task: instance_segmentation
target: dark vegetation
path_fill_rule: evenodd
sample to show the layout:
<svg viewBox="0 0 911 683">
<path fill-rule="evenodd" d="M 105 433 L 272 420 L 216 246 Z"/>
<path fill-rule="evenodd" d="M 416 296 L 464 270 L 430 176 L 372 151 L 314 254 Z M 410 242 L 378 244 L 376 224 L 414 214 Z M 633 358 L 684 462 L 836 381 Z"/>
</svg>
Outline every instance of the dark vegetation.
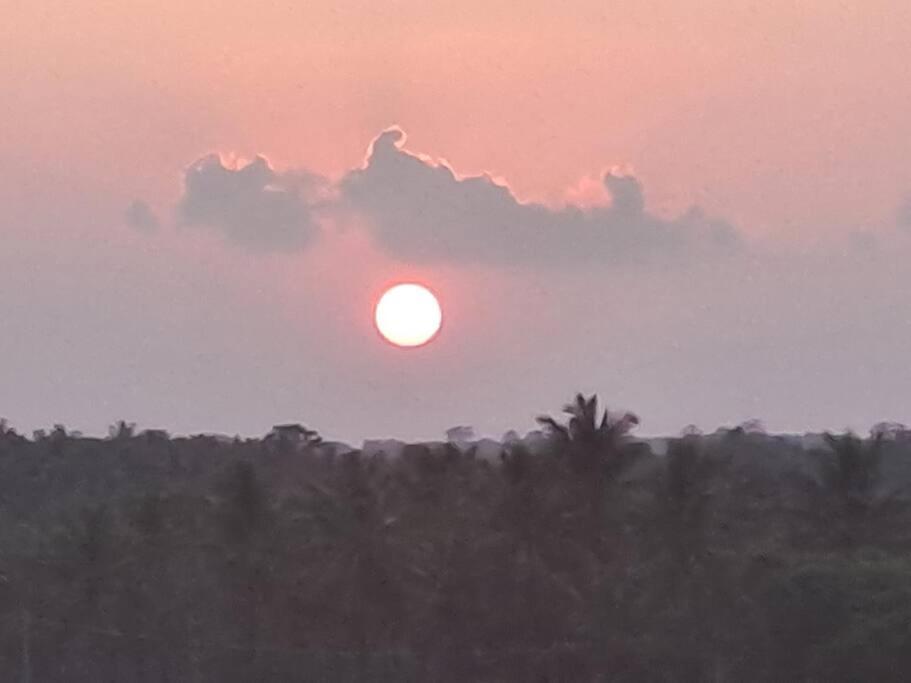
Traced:
<svg viewBox="0 0 911 683">
<path fill-rule="evenodd" d="M 311 430 L 288 424 L 262 439 L 175 438 L 119 423 L 107 439 L 82 438 L 59 427 L 29 440 L 0 425 L 0 669 L 3 681 L 123 682 L 413 681 L 622 682 L 908 681 L 911 676 L 911 517 L 902 485 L 911 482 L 911 437 L 899 427 L 880 427 L 868 438 L 828 435 L 814 450 L 748 426 L 704 436 L 691 431 L 672 441 L 663 456 L 631 437 L 636 416 L 599 414 L 595 400 L 579 396 L 562 419 L 541 418 L 551 437 L 541 452 L 519 442 L 505 445 L 499 460 L 481 459 L 471 447 L 409 445 L 398 458 L 337 453 Z"/>
</svg>

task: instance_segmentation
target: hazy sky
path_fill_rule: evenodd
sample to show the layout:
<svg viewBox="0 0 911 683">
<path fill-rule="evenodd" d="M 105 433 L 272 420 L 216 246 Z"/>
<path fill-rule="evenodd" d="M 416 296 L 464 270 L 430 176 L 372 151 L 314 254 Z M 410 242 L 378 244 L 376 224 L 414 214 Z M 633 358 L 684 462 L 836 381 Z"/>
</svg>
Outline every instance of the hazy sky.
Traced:
<svg viewBox="0 0 911 683">
<path fill-rule="evenodd" d="M 314 2 L 5 0 L 0 28 L 0 330 L 0 413 L 23 431 L 59 423 L 96 434 L 120 418 L 177 432 L 264 433 L 275 422 L 300 421 L 335 439 L 387 436 L 433 439 L 455 424 L 471 424 L 487 435 L 531 428 L 538 413 L 557 410 L 575 391 L 597 392 L 611 406 L 639 412 L 644 433 L 671 433 L 693 421 L 706 429 L 759 417 L 773 430 L 867 427 L 881 418 L 911 422 L 911 5 L 903 0 L 611 1 Z M 387 282 L 418 278 L 442 296 L 445 332 L 426 348 L 404 352 L 380 342 L 372 325 L 372 305 Z"/>
</svg>

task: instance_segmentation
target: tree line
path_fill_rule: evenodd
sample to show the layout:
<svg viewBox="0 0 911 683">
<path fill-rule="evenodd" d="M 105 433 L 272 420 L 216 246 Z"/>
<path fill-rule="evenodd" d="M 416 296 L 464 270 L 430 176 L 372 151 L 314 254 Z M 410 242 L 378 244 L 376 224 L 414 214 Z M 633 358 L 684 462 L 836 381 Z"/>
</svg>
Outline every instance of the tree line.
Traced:
<svg viewBox="0 0 911 683">
<path fill-rule="evenodd" d="M 559 416 L 539 419 L 547 437 L 543 447 L 507 442 L 497 459 L 481 458 L 471 444 L 408 444 L 398 457 L 336 451 L 303 425 L 281 425 L 263 439 L 175 438 L 120 422 L 104 440 L 70 433 L 62 426 L 26 438 L 0 422 L 0 669 L 10 681 L 122 682 L 409 681 L 547 682 L 904 681 L 911 677 L 911 529 L 906 484 L 911 484 L 911 435 L 899 425 L 880 425 L 868 436 L 827 434 L 814 450 L 748 426 L 706 436 L 688 429 L 659 455 L 633 435 L 638 417 L 599 410 L 596 397 L 577 396 Z"/>
</svg>

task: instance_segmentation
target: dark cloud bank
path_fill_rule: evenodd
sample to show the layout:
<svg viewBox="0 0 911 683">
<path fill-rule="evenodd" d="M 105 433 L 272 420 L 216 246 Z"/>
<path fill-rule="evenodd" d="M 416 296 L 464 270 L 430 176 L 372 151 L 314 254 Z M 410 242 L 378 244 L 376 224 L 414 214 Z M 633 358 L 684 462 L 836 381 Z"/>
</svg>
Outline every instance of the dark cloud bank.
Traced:
<svg viewBox="0 0 911 683">
<path fill-rule="evenodd" d="M 319 230 L 318 212 L 338 212 L 362 218 L 379 245 L 395 257 L 418 262 L 446 261 L 504 263 L 561 263 L 638 261 L 664 258 L 681 259 L 702 251 L 728 251 L 736 248 L 740 240 L 733 227 L 694 208 L 673 219 L 660 218 L 646 210 L 642 186 L 635 177 L 608 174 L 602 179 L 612 199 L 610 206 L 590 208 L 574 207 L 556 208 L 518 201 L 508 188 L 487 176 L 459 177 L 447 166 L 412 154 L 403 148 L 405 134 L 399 129 L 389 129 L 374 140 L 364 167 L 349 172 L 336 185 L 304 172 L 278 174 L 262 156 L 236 169 L 228 168 L 218 155 L 208 155 L 187 168 L 178 215 L 184 224 L 209 226 L 240 245 L 263 250 L 293 250 L 308 245 Z"/>
</svg>

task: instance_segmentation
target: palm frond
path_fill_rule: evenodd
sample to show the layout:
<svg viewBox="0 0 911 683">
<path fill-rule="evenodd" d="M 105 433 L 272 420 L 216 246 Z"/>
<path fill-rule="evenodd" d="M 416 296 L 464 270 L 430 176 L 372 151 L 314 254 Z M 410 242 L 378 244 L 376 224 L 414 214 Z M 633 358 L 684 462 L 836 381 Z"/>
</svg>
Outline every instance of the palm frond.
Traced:
<svg viewBox="0 0 911 683">
<path fill-rule="evenodd" d="M 536 418 L 536 422 L 545 428 L 550 433 L 553 435 L 569 439 L 569 430 L 550 416 L 540 416 Z"/>
</svg>

